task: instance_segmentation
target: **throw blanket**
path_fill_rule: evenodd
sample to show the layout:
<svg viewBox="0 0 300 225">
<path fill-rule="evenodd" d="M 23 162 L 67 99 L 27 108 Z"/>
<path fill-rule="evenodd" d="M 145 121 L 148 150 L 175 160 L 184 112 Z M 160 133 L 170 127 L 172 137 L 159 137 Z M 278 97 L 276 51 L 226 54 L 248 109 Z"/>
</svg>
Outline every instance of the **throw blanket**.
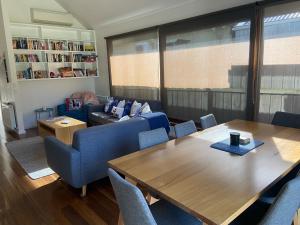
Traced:
<svg viewBox="0 0 300 225">
<path fill-rule="evenodd" d="M 95 94 L 95 93 L 88 91 L 84 91 L 86 92 L 76 92 L 71 95 L 71 98 L 78 98 L 82 99 L 84 105 L 88 104 L 97 105 L 99 104 L 99 101 L 96 95 Z"/>
</svg>

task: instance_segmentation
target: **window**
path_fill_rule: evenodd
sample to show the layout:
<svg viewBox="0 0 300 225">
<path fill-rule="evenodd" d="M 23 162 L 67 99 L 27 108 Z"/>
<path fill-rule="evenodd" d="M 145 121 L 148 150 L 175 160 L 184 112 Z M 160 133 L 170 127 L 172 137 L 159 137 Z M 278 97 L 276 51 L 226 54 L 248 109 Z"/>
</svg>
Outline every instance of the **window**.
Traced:
<svg viewBox="0 0 300 225">
<path fill-rule="evenodd" d="M 237 118 L 246 118 L 246 111 L 249 55 L 250 37 L 250 20 L 238 20 L 214 26 L 205 26 L 205 28 L 197 26 L 189 30 L 177 31 L 170 32 L 165 35 L 165 47 L 163 55 L 164 61 L 164 90 L 165 101 L 164 105 L 169 117 L 184 120 L 192 119 L 198 122 L 200 117 L 213 112 L 219 122 L 225 122 Z"/>
<path fill-rule="evenodd" d="M 264 25 L 264 48 L 263 65 L 261 71 L 259 117 L 259 121 L 268 122 L 272 120 L 273 116 L 276 111 L 284 111 L 294 113 L 300 113 L 300 2 L 292 2 L 292 3 L 277 5 L 265 8 Z"/>
<path fill-rule="evenodd" d="M 149 31 L 127 35 L 123 37 L 108 39 L 108 45 L 110 66 L 111 84 L 111 96 L 122 96 L 130 98 L 156 100 L 160 98 L 159 88 L 160 86 L 160 76 L 158 42 L 158 38 L 157 29 Z"/>
</svg>

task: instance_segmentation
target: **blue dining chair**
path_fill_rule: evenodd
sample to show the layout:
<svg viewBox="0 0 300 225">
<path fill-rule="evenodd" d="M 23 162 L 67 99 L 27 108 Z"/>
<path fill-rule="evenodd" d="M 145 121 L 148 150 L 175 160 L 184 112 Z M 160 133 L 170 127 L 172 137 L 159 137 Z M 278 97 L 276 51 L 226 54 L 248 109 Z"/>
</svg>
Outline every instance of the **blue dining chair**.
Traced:
<svg viewBox="0 0 300 225">
<path fill-rule="evenodd" d="M 283 178 L 280 180 L 273 186 L 264 194 L 261 196 L 259 200 L 264 203 L 269 204 L 273 204 L 276 198 L 276 197 L 284 185 L 288 182 L 296 177 L 300 177 L 300 170 L 299 168 L 300 166 L 297 166 Z M 300 195 L 300 191 L 299 189 L 299 193 Z"/>
<path fill-rule="evenodd" d="M 273 204 L 269 208 L 263 207 L 258 207 L 256 203 L 248 209 L 240 216 L 233 222 L 229 225 L 257 225 L 255 224 L 264 225 L 291 225 L 298 209 L 300 204 L 300 177 L 298 177 L 285 184 L 283 188 L 282 188 Z"/>
<path fill-rule="evenodd" d="M 108 174 L 111 181 L 122 216 L 125 225 L 191 225 L 202 225 L 202 222 L 196 218 L 177 207 L 163 200 L 158 201 L 150 206 L 148 206 L 146 201 L 141 191 L 135 186 L 131 184 L 122 178 L 112 169 L 108 169 Z"/>
<path fill-rule="evenodd" d="M 272 122 L 273 125 L 282 126 L 293 128 L 295 128 L 300 129 L 300 114 L 296 114 L 284 112 L 277 111 L 274 115 Z"/>
<path fill-rule="evenodd" d="M 276 196 L 280 190 L 284 185 L 286 183 L 290 180 L 294 178 L 298 175 L 299 177 L 300 165 L 299 165 L 290 172 L 283 178 L 279 181 L 272 187 L 261 197 L 260 196 L 260 201 L 261 201 L 268 204 L 272 204 L 275 200 Z M 281 126 L 300 129 L 300 114 L 296 114 L 284 112 L 277 111 L 274 116 L 272 122 L 273 125 Z"/>
<path fill-rule="evenodd" d="M 195 124 L 193 120 L 192 120 L 178 124 L 176 124 L 174 128 L 175 130 L 176 138 L 178 138 L 186 136 L 191 134 L 197 132 L 197 129 Z"/>
<path fill-rule="evenodd" d="M 152 130 L 141 132 L 138 134 L 139 140 L 139 145 L 140 149 L 143 149 L 148 148 L 152 146 L 167 142 L 169 139 L 167 132 L 166 132 L 165 128 L 160 128 Z"/>
<path fill-rule="evenodd" d="M 206 129 L 217 125 L 217 122 L 214 115 L 212 114 L 208 114 L 208 115 L 201 117 L 200 118 L 200 122 L 202 129 Z"/>
</svg>

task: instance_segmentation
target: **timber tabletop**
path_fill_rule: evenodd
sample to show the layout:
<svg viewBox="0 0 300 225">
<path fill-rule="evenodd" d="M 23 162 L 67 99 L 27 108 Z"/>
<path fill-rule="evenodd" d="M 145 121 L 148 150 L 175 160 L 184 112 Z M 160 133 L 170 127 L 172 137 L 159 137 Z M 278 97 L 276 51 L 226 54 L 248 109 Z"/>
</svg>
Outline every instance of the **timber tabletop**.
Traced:
<svg viewBox="0 0 300 225">
<path fill-rule="evenodd" d="M 234 120 L 192 135 L 172 141 L 110 161 L 109 166 L 128 177 L 156 192 L 164 198 L 201 219 L 206 223 L 219 225 L 228 224 L 258 199 L 261 194 L 297 165 L 300 160 L 300 129 L 296 129 L 240 120 Z M 243 156 L 239 156 L 211 148 L 210 144 L 229 138 L 229 131 L 238 131 L 244 136 L 263 141 L 263 145 Z"/>
</svg>

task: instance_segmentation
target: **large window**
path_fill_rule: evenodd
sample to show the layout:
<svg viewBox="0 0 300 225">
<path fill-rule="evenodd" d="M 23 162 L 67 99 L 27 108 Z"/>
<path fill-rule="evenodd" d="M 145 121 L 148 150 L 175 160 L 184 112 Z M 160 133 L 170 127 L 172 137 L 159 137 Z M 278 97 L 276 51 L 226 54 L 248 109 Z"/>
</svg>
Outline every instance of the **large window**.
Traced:
<svg viewBox="0 0 300 225">
<path fill-rule="evenodd" d="M 172 118 L 187 120 L 192 119 L 198 121 L 200 117 L 212 112 L 217 118 L 218 122 L 223 122 L 231 120 L 234 118 L 246 118 L 247 93 L 250 35 L 250 21 L 246 21 L 242 20 L 202 29 L 198 27 L 192 30 L 171 32 L 167 34 L 165 39 L 164 62 L 164 81 L 165 105 L 168 115 Z"/>
<path fill-rule="evenodd" d="M 257 119 L 263 122 L 271 122 L 275 111 L 284 111 L 294 113 L 300 113 L 300 1 L 264 1 L 249 5 L 159 26 L 158 30 L 136 32 L 129 35 L 117 36 L 108 38 L 108 44 L 110 57 L 111 89 L 112 95 L 120 95 L 134 98 L 161 99 L 165 110 L 170 118 L 182 120 L 193 120 L 198 121 L 201 116 L 211 113 L 215 115 L 219 123 L 235 119 Z"/>
<path fill-rule="evenodd" d="M 153 31 L 142 32 L 137 34 L 129 35 L 122 37 L 111 39 L 108 44 L 110 65 L 111 83 L 111 94 L 114 96 L 122 96 L 130 98 L 135 98 L 155 100 L 160 98 L 159 90 L 160 84 L 158 40 L 157 30 L 151 30 Z"/>
<path fill-rule="evenodd" d="M 268 7 L 265 10 L 264 23 L 264 49 L 263 64 L 261 72 L 261 81 L 259 115 L 259 120 L 265 122 L 269 122 L 272 120 L 273 116 L 276 111 L 283 111 L 295 113 L 300 113 L 300 2 L 291 2 L 293 3 L 284 4 Z"/>
</svg>

